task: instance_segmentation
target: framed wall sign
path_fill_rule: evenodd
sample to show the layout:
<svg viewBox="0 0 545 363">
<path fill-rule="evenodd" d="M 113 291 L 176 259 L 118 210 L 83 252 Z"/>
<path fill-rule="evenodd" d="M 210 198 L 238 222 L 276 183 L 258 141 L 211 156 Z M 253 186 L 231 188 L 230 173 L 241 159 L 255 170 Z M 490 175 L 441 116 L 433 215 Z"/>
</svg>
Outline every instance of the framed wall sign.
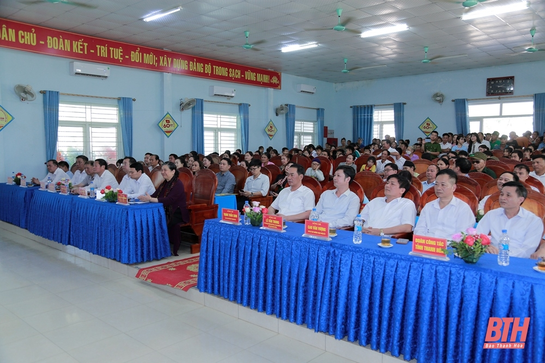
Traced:
<svg viewBox="0 0 545 363">
<path fill-rule="evenodd" d="M 488 78 L 486 85 L 486 96 L 514 95 L 514 76 L 510 76 L 508 77 Z"/>
</svg>

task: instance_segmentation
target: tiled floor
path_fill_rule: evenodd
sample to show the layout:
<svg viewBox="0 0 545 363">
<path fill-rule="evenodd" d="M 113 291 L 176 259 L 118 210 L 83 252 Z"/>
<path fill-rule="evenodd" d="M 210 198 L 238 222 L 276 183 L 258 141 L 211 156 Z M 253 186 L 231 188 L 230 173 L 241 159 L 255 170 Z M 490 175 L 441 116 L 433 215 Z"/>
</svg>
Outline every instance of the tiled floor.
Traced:
<svg viewBox="0 0 545 363">
<path fill-rule="evenodd" d="M 182 297 L 134 278 L 135 268 L 95 258 L 59 245 L 65 252 L 42 244 L 50 241 L 38 243 L 28 232 L 0 222 L 0 363 L 46 362 L 57 363 L 80 362 L 104 363 L 127 362 L 157 363 L 170 362 L 283 362 L 341 363 L 354 361 L 394 363 L 402 360 L 332 338 L 209 295 L 201 294 L 195 288 Z M 333 353 L 354 359 L 350 360 Z"/>
</svg>

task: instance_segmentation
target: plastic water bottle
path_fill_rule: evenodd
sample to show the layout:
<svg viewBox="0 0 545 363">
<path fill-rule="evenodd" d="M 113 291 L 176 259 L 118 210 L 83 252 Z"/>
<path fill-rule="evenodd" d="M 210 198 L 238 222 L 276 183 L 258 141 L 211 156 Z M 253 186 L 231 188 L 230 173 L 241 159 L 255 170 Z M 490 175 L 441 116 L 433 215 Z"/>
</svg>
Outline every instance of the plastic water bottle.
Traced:
<svg viewBox="0 0 545 363">
<path fill-rule="evenodd" d="M 502 230 L 502 235 L 499 241 L 499 243 L 498 264 L 501 266 L 508 266 L 509 264 L 509 249 L 510 239 L 508 235 L 507 234 L 507 230 Z"/>
<path fill-rule="evenodd" d="M 246 208 L 250 208 L 249 202 L 250 201 L 246 200 L 243 208 L 244 214 L 244 223 L 245 225 L 249 225 L 251 224 L 250 219 L 246 214 Z"/>
<path fill-rule="evenodd" d="M 15 172 L 12 172 L 12 176 L 11 179 L 12 177 L 11 181 L 12 179 L 12 184 L 15 184 Z"/>
<path fill-rule="evenodd" d="M 313 208 L 310 214 L 309 219 L 309 220 L 314 221 L 318 221 L 318 218 L 319 216 L 317 211 L 316 208 Z"/>
<path fill-rule="evenodd" d="M 355 219 L 354 222 L 353 244 L 361 244 L 362 242 L 362 231 L 363 221 L 360 214 L 358 214 Z"/>
<path fill-rule="evenodd" d="M 50 185 L 52 182 L 52 181 L 51 177 L 48 177 L 46 184 L 46 190 L 49 190 L 50 186 Z"/>
<path fill-rule="evenodd" d="M 95 189 L 93 182 L 91 182 L 89 186 L 90 186 L 90 191 L 89 196 L 91 199 L 95 199 L 96 198 L 96 194 Z"/>
</svg>

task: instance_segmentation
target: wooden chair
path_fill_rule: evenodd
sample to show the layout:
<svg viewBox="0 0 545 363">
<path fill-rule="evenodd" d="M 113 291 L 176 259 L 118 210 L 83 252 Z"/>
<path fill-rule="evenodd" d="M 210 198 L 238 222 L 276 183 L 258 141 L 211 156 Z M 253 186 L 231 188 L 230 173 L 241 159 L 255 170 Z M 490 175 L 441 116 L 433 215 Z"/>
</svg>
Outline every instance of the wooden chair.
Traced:
<svg viewBox="0 0 545 363">
<path fill-rule="evenodd" d="M 433 164 L 432 162 L 426 159 L 418 159 L 413 161 L 414 165 L 415 163 L 415 171 L 419 174 L 425 174 L 429 165 Z"/>
<path fill-rule="evenodd" d="M 191 200 L 194 176 L 186 173 L 179 173 L 178 178 L 180 180 L 181 180 L 184 186 L 184 191 L 186 195 L 186 203 L 189 204 Z"/>
<path fill-rule="evenodd" d="M 420 195 L 423 191 L 423 187 L 422 182 L 420 179 L 413 177 L 411 183 L 420 193 Z"/>
<path fill-rule="evenodd" d="M 498 158 L 501 159 L 503 156 L 503 150 L 495 149 L 496 150 L 492 150 L 493 155 Z"/>
<path fill-rule="evenodd" d="M 269 178 L 269 187 L 271 183 L 272 185 L 272 175 L 270 170 L 265 167 L 262 167 L 261 169 L 261 173 L 265 175 Z"/>
<path fill-rule="evenodd" d="M 478 200 L 472 191 L 460 184 L 455 191 L 454 196 L 468 204 L 475 216 L 477 211 L 478 205 Z M 420 202 L 421 207 L 420 208 L 420 212 L 424 208 L 426 204 L 438 198 L 437 197 L 433 188 L 431 188 L 422 194 Z"/>
<path fill-rule="evenodd" d="M 334 173 L 333 166 L 332 162 L 326 157 L 322 156 L 319 156 L 318 159 L 320 160 L 321 164 L 320 171 L 321 169 L 324 174 L 325 178 L 325 183 L 331 179 L 328 177 Z"/>
<path fill-rule="evenodd" d="M 259 202 L 261 206 L 262 205 L 268 208 L 272 203 L 273 201 L 273 197 L 268 195 L 267 196 L 253 197 L 248 198 L 251 205 L 251 202 Z"/>
<path fill-rule="evenodd" d="M 496 174 L 496 178 L 497 177 L 503 173 L 512 171 L 510 167 L 507 164 L 503 163 L 502 162 L 503 166 L 501 165 L 488 165 L 488 161 L 486 167 L 492 170 Z"/>
<path fill-rule="evenodd" d="M 118 169 L 115 164 L 108 164 L 107 169 L 109 171 L 115 176 Z"/>
<path fill-rule="evenodd" d="M 356 160 L 357 171 L 361 171 L 360 170 L 364 164 L 366 164 L 369 157 L 369 155 L 362 155 L 356 159 Z"/>
<path fill-rule="evenodd" d="M 477 198 L 479 198 L 481 194 L 481 187 L 479 183 L 475 180 L 465 176 L 461 175 L 459 175 L 457 185 L 462 185 L 466 187 L 472 191 Z M 473 174 L 478 173 L 476 172 L 474 173 L 470 173 L 468 174 Z"/>
<path fill-rule="evenodd" d="M 418 160 L 422 158 L 422 152 L 420 151 L 415 151 L 412 153 L 416 155 L 420 158 L 418 159 L 416 160 Z"/>
<path fill-rule="evenodd" d="M 421 195 L 420 193 L 414 185 L 411 185 L 410 188 L 404 196 L 403 198 L 409 199 L 412 200 L 415 205 L 417 212 L 418 212 L 421 202 Z M 377 187 L 373 192 L 371 200 L 377 197 L 383 197 L 385 196 L 384 191 L 385 183 L 383 183 L 383 184 Z M 398 237 L 401 238 L 403 237 Z"/>
<path fill-rule="evenodd" d="M 531 176 L 529 176 L 525 182 L 528 185 L 536 187 L 539 191 L 540 193 L 545 194 L 545 188 L 543 184 L 536 178 Z"/>
<path fill-rule="evenodd" d="M 427 180 L 426 174 L 425 173 L 421 173 L 417 178 L 422 182 Z"/>
<path fill-rule="evenodd" d="M 114 174 L 118 183 L 122 183 L 121 182 L 123 178 L 126 174 L 122 168 L 119 168 L 115 174 Z"/>
<path fill-rule="evenodd" d="M 237 165 L 233 165 L 230 169 L 230 172 L 234 175 L 236 183 L 234 190 L 235 195 L 236 193 L 237 195 L 239 191 L 243 189 L 247 178 L 248 178 L 249 174 L 246 168 Z"/>
<path fill-rule="evenodd" d="M 268 165 L 264 167 L 262 167 L 262 172 L 263 170 L 263 169 L 267 169 L 269 172 L 271 176 L 271 183 L 275 181 L 276 179 L 282 172 L 278 166 L 274 165 Z"/>
<path fill-rule="evenodd" d="M 501 161 L 508 166 L 507 167 L 511 168 L 510 169 L 509 171 L 513 171 L 515 165 L 522 163 L 520 161 L 516 161 L 511 159 L 505 159 Z M 497 175 L 498 177 L 500 176 L 498 175 Z M 488 160 L 487 163 L 488 165 Z"/>
<path fill-rule="evenodd" d="M 485 184 L 481 190 L 480 200 L 481 199 L 482 200 L 485 196 L 494 194 L 495 193 L 499 191 L 497 185 L 497 181 L 494 179 Z"/>
<path fill-rule="evenodd" d="M 355 181 L 352 181 L 349 185 L 350 190 L 353 192 L 359 197 L 360 201 L 360 206 L 363 202 L 364 198 L 364 191 L 360 184 Z M 333 181 L 330 181 L 323 187 L 322 192 L 323 192 L 327 190 L 332 190 L 336 189 L 334 185 Z"/>
<path fill-rule="evenodd" d="M 380 149 L 376 149 L 378 150 L 374 150 L 372 153 L 372 155 L 377 156 L 381 154 L 382 152 L 382 150 Z"/>
<path fill-rule="evenodd" d="M 186 232 L 189 231 L 193 232 L 198 238 L 198 243 L 191 245 L 191 253 L 198 253 L 200 249 L 201 238 L 205 220 L 210 219 L 217 218 L 218 205 L 213 203 L 217 186 L 217 178 L 214 172 L 208 169 L 204 169 L 197 172 L 193 181 L 193 189 L 190 202 L 187 207 L 189 212 L 190 219 L 189 222 L 180 226 L 181 230 Z"/>
<path fill-rule="evenodd" d="M 270 161 L 274 163 L 276 166 L 280 167 L 282 164 L 281 160 L 281 156 L 275 156 L 271 158 Z"/>
<path fill-rule="evenodd" d="M 296 163 L 302 166 L 304 166 L 303 167 L 305 171 L 309 168 L 311 164 L 311 160 L 307 157 L 302 155 L 294 155 L 291 160 L 294 163 Z"/>
<path fill-rule="evenodd" d="M 313 191 L 315 198 L 315 204 L 317 204 L 321 195 L 322 191 L 322 185 L 315 179 L 304 175 L 303 179 L 302 184 L 307 187 L 311 189 Z"/>
<path fill-rule="evenodd" d="M 481 188 L 481 194 L 482 196 L 482 191 L 484 187 L 487 183 L 491 181 L 495 181 L 496 180 L 489 175 L 484 173 L 473 172 L 468 174 L 469 178 L 474 180 L 479 183 L 479 184 Z"/>
<path fill-rule="evenodd" d="M 346 162 L 346 156 L 344 155 L 342 155 L 333 160 L 333 170 L 336 170 L 340 163 L 342 162 Z"/>
<path fill-rule="evenodd" d="M 532 162 L 530 161 L 526 161 L 522 163 L 526 165 L 529 167 L 530 171 L 534 171 Z"/>
<path fill-rule="evenodd" d="M 382 178 L 378 174 L 368 171 L 364 171 L 356 173 L 354 180 L 360 184 L 364 190 L 365 194 L 369 200 L 371 200 L 371 196 L 375 188 L 383 183 Z"/>
<path fill-rule="evenodd" d="M 155 171 L 151 173 L 150 178 L 152 182 L 156 189 L 163 183 L 164 179 L 160 171 L 159 170 L 155 170 Z"/>
<path fill-rule="evenodd" d="M 219 164 L 211 164 L 208 169 L 214 172 L 214 173 L 218 173 L 220 171 L 219 166 Z"/>
</svg>

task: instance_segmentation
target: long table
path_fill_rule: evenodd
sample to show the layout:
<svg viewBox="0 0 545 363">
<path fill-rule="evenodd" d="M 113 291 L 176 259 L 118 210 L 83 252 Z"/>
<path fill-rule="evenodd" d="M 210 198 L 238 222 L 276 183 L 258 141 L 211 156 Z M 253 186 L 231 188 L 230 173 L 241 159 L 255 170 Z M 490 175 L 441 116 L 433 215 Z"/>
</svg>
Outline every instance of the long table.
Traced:
<svg viewBox="0 0 545 363">
<path fill-rule="evenodd" d="M 5 183 L 0 183 L 0 220 L 10 223 L 22 228 L 27 228 L 27 218 L 28 208 L 25 207 L 30 204 L 34 191 L 39 188 L 35 187 L 21 187 L 17 185 L 9 185 Z"/>
<path fill-rule="evenodd" d="M 34 234 L 67 245 L 71 245 L 86 251 L 125 263 L 130 264 L 160 259 L 171 255 L 164 211 L 162 204 L 154 203 L 124 206 L 111 203 L 81 198 L 72 195 L 66 196 L 38 190 L 34 194 L 28 206 L 28 230 Z"/>
<path fill-rule="evenodd" d="M 484 255 L 477 264 L 471 266 L 453 256 L 450 261 L 438 261 L 409 255 L 412 245 L 395 245 L 391 249 L 379 248 L 380 237 L 364 236 L 362 245 L 353 245 L 351 232 L 341 231 L 329 242 L 302 237 L 304 225 L 289 223 L 286 233 L 272 232 L 249 226 L 236 226 L 221 223 L 217 220 L 207 220 L 203 230 L 198 285 L 200 291 L 217 295 L 251 308 L 334 336 L 338 339 L 346 338 L 383 353 L 388 351 L 395 356 L 402 354 L 407 361 L 414 358 L 422 362 L 545 362 L 545 275 L 532 270 L 535 260 L 512 258 L 508 267 L 498 266 L 495 255 Z M 483 349 L 489 317 L 531 317 L 525 349 Z"/>
</svg>

